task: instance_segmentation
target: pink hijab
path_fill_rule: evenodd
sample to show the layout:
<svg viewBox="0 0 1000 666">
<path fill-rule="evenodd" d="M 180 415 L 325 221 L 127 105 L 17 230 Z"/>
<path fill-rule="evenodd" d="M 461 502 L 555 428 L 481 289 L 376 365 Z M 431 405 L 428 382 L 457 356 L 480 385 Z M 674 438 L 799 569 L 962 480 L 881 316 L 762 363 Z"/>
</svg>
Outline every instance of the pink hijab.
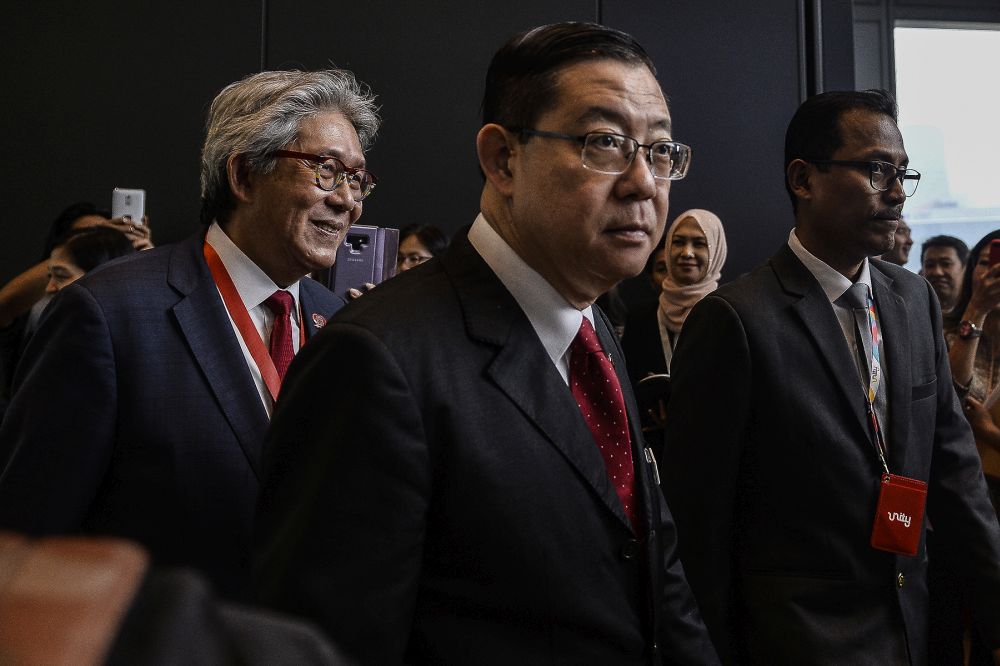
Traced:
<svg viewBox="0 0 1000 666">
<path fill-rule="evenodd" d="M 668 268 L 668 276 L 663 280 L 659 303 L 658 317 L 663 326 L 674 333 L 678 333 L 692 307 L 705 296 L 716 289 L 727 254 L 727 246 L 724 231 L 719 217 L 709 211 L 701 209 L 690 209 L 680 214 L 669 228 L 665 244 Z M 708 265 L 705 277 L 700 281 L 690 285 L 680 285 L 675 282 L 669 272 L 671 263 L 669 259 L 673 236 L 680 223 L 689 218 L 694 219 L 705 235 L 708 245 Z"/>
</svg>

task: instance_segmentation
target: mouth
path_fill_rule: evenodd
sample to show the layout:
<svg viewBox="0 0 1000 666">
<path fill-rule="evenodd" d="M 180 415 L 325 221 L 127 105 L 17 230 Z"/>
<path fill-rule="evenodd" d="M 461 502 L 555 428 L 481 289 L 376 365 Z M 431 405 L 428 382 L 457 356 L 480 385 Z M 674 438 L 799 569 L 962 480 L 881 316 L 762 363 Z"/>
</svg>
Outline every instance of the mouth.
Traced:
<svg viewBox="0 0 1000 666">
<path fill-rule="evenodd" d="M 317 220 L 310 220 L 311 223 L 317 230 L 326 235 L 333 236 L 341 236 L 346 226 L 344 223 L 335 221 Z"/>
<path fill-rule="evenodd" d="M 632 223 L 615 226 L 605 229 L 603 233 L 626 241 L 635 242 L 647 242 L 651 236 L 652 230 L 643 225 L 636 223 Z"/>
</svg>

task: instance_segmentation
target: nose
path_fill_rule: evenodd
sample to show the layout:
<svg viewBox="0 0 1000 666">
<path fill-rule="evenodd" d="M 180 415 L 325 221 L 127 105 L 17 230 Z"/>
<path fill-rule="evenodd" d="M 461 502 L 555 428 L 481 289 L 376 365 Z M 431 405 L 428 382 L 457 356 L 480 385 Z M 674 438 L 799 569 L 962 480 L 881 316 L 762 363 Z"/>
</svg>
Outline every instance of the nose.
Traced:
<svg viewBox="0 0 1000 666">
<path fill-rule="evenodd" d="M 350 186 L 351 181 L 350 178 L 344 178 L 342 182 L 336 186 L 333 190 L 326 192 L 325 200 L 328 205 L 334 208 L 348 212 L 352 211 L 355 207 L 361 203 L 354 199 Z"/>
<path fill-rule="evenodd" d="M 53 278 L 50 278 L 47 283 L 44 291 L 48 294 L 53 295 L 59 290 L 58 286 Z"/>
<path fill-rule="evenodd" d="M 619 196 L 625 198 L 650 199 L 656 196 L 658 187 L 669 189 L 669 179 L 657 180 L 652 174 L 652 167 L 647 147 L 645 156 L 640 153 L 643 148 L 638 148 L 629 167 L 620 175 L 616 184 L 616 189 Z"/>
<path fill-rule="evenodd" d="M 895 205 L 902 204 L 907 199 L 903 187 L 902 180 L 899 178 L 893 178 L 891 182 L 891 186 L 886 190 L 883 193 L 887 200 Z"/>
</svg>

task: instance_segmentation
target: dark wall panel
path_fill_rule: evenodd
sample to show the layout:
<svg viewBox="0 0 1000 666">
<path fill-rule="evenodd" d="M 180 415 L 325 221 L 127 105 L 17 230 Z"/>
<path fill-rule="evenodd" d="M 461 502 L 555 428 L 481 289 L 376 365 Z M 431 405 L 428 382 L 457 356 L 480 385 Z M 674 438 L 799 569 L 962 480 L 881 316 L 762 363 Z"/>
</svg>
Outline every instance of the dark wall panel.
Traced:
<svg viewBox="0 0 1000 666">
<path fill-rule="evenodd" d="M 479 109 L 486 69 L 493 53 L 509 37 L 531 26 L 565 20 L 596 20 L 594 0 L 564 0 L 542 3 L 519 0 L 491 3 L 472 3 L 453 0 L 430 3 L 367 3 L 364 10 L 347 15 L 346 10 L 318 13 L 313 6 L 290 0 L 270 0 L 268 66 L 274 68 L 294 66 L 316 68 L 335 64 L 352 70 L 378 94 L 384 124 L 367 162 L 381 182 L 371 200 L 366 202 L 362 224 L 397 227 L 416 222 L 434 224 L 450 232 L 471 223 L 478 211 L 482 184 L 475 152 L 475 135 L 481 125 Z"/>
<path fill-rule="evenodd" d="M 113 186 L 146 188 L 155 241 L 162 242 L 183 237 L 196 228 L 199 205 L 198 165 L 205 110 L 218 88 L 259 68 L 260 12 L 254 4 L 225 0 L 208 3 L 184 0 L 166 3 L 73 2 L 45 0 L 18 4 L 17 11 L 6 11 L 0 32 L 0 53 L 5 103 L 0 106 L 0 129 L 3 133 L 5 153 L 1 172 L 5 204 L 3 227 L 4 243 L 0 244 L 0 279 L 5 281 L 38 258 L 50 221 L 69 203 L 85 199 L 109 207 Z"/>
<path fill-rule="evenodd" d="M 690 176 L 674 184 L 671 195 L 671 219 L 686 208 L 705 208 L 718 213 L 726 230 L 729 252 L 723 279 L 731 279 L 764 261 L 784 242 L 793 223 L 790 204 L 783 187 L 783 146 L 785 126 L 799 103 L 798 8 L 794 0 L 762 0 L 752 3 L 732 3 L 725 0 L 706 0 L 696 3 L 647 0 L 604 0 L 603 22 L 634 34 L 654 58 L 662 86 L 670 99 L 676 139 L 690 144 L 695 149 Z"/>
</svg>

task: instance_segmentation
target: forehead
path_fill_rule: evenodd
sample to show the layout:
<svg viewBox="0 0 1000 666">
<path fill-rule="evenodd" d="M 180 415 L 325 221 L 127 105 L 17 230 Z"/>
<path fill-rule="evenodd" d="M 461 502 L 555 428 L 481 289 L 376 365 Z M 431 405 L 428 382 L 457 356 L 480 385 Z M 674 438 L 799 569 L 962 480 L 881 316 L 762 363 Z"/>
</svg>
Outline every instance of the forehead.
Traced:
<svg viewBox="0 0 1000 666">
<path fill-rule="evenodd" d="M 957 262 L 958 256 L 955 248 L 948 246 L 930 246 L 925 250 L 924 257 L 924 261 L 933 260 L 944 260 L 949 259 Z"/>
<path fill-rule="evenodd" d="M 653 74 L 645 65 L 629 63 L 611 59 L 602 59 L 571 64 L 560 70 L 555 77 L 556 97 L 554 107 L 541 115 L 540 121 L 550 117 L 569 127 L 583 130 L 600 124 L 639 134 L 653 132 L 670 135 L 671 119 L 665 97 Z"/>
<path fill-rule="evenodd" d="M 364 157 L 357 131 L 343 113 L 333 110 L 320 112 L 305 118 L 300 122 L 296 143 L 301 150 L 321 155 L 331 155 L 339 158 L 350 166 L 359 161 L 363 162 Z"/>
<path fill-rule="evenodd" d="M 897 165 L 908 163 L 908 158 L 904 148 L 902 136 L 896 123 L 890 116 L 867 109 L 853 109 L 840 116 L 839 123 L 842 141 L 841 147 L 835 152 L 835 156 L 842 159 L 870 159 L 887 161 Z"/>
</svg>

